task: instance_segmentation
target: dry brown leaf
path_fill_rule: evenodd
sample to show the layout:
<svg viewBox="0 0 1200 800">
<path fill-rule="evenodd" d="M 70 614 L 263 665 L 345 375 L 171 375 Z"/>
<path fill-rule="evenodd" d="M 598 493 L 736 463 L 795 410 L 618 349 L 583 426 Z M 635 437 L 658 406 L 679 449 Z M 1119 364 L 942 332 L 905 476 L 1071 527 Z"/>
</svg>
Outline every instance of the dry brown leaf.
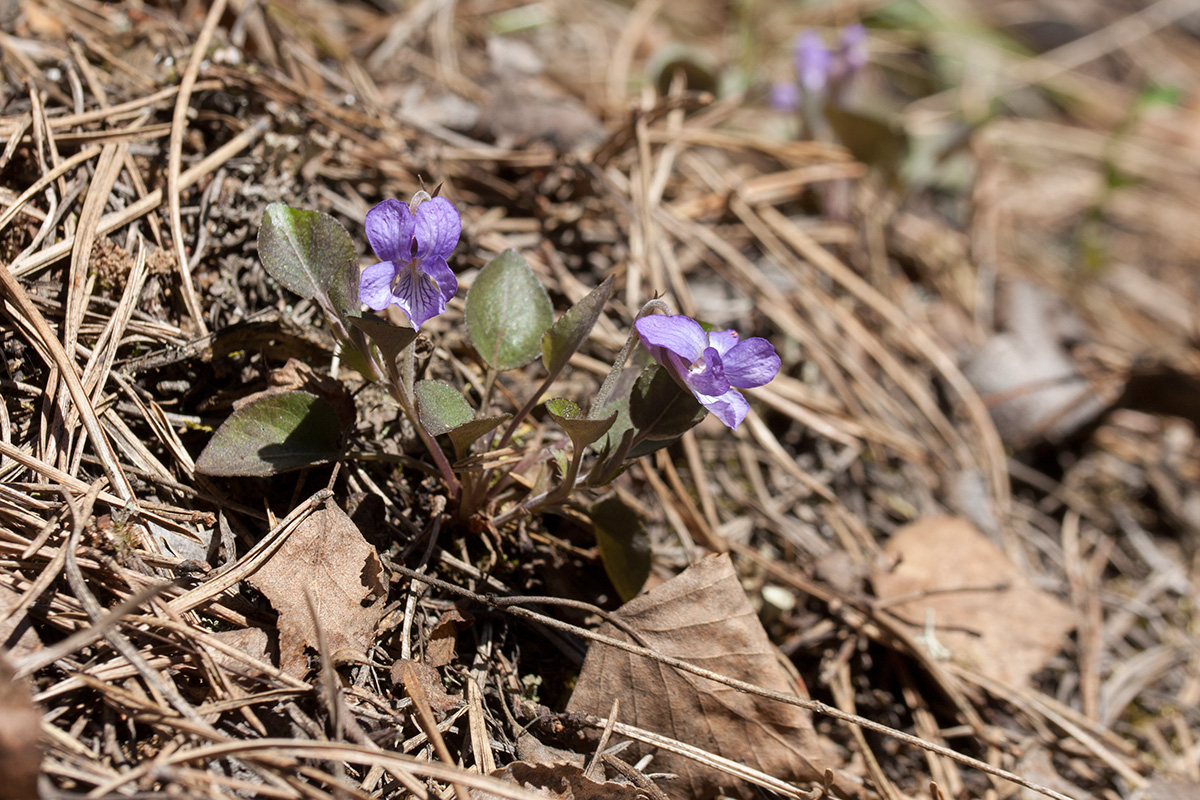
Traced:
<svg viewBox="0 0 1200 800">
<path fill-rule="evenodd" d="M 585 765 L 587 759 L 581 754 L 547 745 L 529 733 L 519 735 L 517 742 L 517 754 L 520 761 L 536 764 L 546 765 L 551 764 L 571 764 L 582 769 Z"/>
<path fill-rule="evenodd" d="M 917 594 L 918 598 L 888 606 L 889 611 L 913 625 L 917 633 L 924 630 L 931 612 L 935 641 L 948 650 L 951 658 L 1008 685 L 1022 686 L 1057 652 L 1076 621 L 1072 610 L 1054 597 L 1035 587 L 1004 553 L 966 519 L 957 517 L 937 517 L 921 520 L 901 528 L 888 540 L 884 551 L 899 563 L 889 571 L 877 570 L 873 577 L 876 594 L 881 601 Z"/>
<path fill-rule="evenodd" d="M 487 130 L 500 142 L 522 145 L 532 141 L 546 141 L 564 152 L 597 144 L 603 139 L 603 128 L 586 106 L 570 96 L 548 96 L 541 90 L 529 91 L 501 84 L 492 95 L 490 101 L 483 109 L 482 121 Z"/>
<path fill-rule="evenodd" d="M 1159 776 L 1151 779 L 1140 796 L 1141 800 L 1193 800 L 1200 795 L 1200 784 L 1195 781 L 1177 777 Z"/>
<path fill-rule="evenodd" d="M 594 643 L 589 651 L 567 711 L 605 716 L 615 698 L 620 699 L 621 721 L 654 731 L 747 765 L 782 780 L 821 781 L 825 769 L 836 767 L 821 747 L 807 711 L 662 666 L 655 661 Z M 801 691 L 779 660 L 726 554 L 705 558 L 671 580 L 622 606 L 616 613 L 656 652 L 682 659 L 714 672 L 794 696 Z M 751 788 L 731 777 L 674 754 L 658 752 L 650 766 L 656 772 L 674 772 L 680 779 L 663 786 L 669 797 L 710 798 L 721 792 L 753 796 Z M 605 635 L 628 640 L 628 636 L 607 623 L 601 630 Z M 636 760 L 645 749 L 639 745 L 630 760 Z"/>
<path fill-rule="evenodd" d="M 1035 745 L 1023 754 L 1017 764 L 1016 773 L 1029 780 L 1059 792 L 1075 800 L 1093 800 L 1094 796 L 1063 778 L 1055 768 L 1050 752 L 1044 747 Z M 1042 800 L 1044 796 L 1027 787 L 1023 787 L 1018 794 L 1019 800 Z"/>
<path fill-rule="evenodd" d="M 302 522 L 280 548 L 248 581 L 268 598 L 279 615 L 280 669 L 291 674 L 302 674 L 306 668 L 305 647 L 317 648 L 317 631 L 305 598 L 305 589 L 311 593 L 334 662 L 364 657 L 383 612 L 387 591 L 379 558 L 349 517 L 339 507 L 328 505 Z"/>
<path fill-rule="evenodd" d="M 399 686 L 404 686 L 404 669 L 406 665 L 410 666 L 419 684 L 425 700 L 433 710 L 441 714 L 460 707 L 463 703 L 462 696 L 447 694 L 439 671 L 428 663 L 401 659 L 392 664 L 391 676 L 393 683 Z M 409 688 L 410 695 L 414 689 Z"/>
<path fill-rule="evenodd" d="M 257 627 L 249 627 L 210 634 L 216 639 L 245 653 L 251 658 L 269 664 L 273 662 L 269 651 L 273 649 L 270 635 L 267 631 Z M 237 676 L 249 678 L 257 678 L 262 676 L 262 671 L 235 656 L 213 648 L 209 652 L 217 665 Z M 244 690 L 236 683 L 231 682 L 230 689 L 236 697 L 244 696 Z"/>
<path fill-rule="evenodd" d="M 10 611 L 17 606 L 22 596 L 6 586 L 0 585 L 0 650 L 8 650 L 16 659 L 42 648 L 42 643 L 37 633 L 31 626 L 29 617 L 25 614 L 9 615 Z"/>
<path fill-rule="evenodd" d="M 0 795 L 11 800 L 38 800 L 37 782 L 42 756 L 39 740 L 41 733 L 41 716 L 34 706 L 28 684 L 14 680 L 15 672 L 4 651 L 0 650 Z"/>
<path fill-rule="evenodd" d="M 569 764 L 533 764 L 518 761 L 492 772 L 491 776 L 517 785 L 548 797 L 563 800 L 637 800 L 644 797 L 634 786 L 608 781 L 601 783 L 585 777 L 582 768 Z M 476 790 L 474 796 L 483 800 L 501 800 L 500 795 Z"/>
<path fill-rule="evenodd" d="M 470 614 L 456 608 L 449 610 L 441 616 L 429 634 L 426 649 L 425 662 L 433 667 L 441 667 L 452 663 L 456 654 L 456 639 L 459 632 L 471 626 L 474 620 Z"/>
<path fill-rule="evenodd" d="M 1104 410 L 1106 403 L 1079 373 L 1062 341 L 1071 335 L 1069 318 L 1048 293 L 1028 282 L 1017 281 L 1009 286 L 1006 331 L 994 335 L 963 365 L 963 373 L 988 404 L 998 431 L 1006 443 L 1024 446 L 1044 437 L 1052 441 L 1061 440 L 1092 420 Z"/>
</svg>

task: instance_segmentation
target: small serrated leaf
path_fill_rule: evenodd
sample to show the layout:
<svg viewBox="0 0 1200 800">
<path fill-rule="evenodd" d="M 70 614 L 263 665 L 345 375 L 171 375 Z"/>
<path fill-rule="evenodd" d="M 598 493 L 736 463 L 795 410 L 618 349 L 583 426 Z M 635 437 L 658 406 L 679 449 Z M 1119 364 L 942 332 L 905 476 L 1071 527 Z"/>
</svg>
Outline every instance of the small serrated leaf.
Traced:
<svg viewBox="0 0 1200 800">
<path fill-rule="evenodd" d="M 461 393 L 455 387 L 440 381 L 427 380 L 417 382 L 414 387 L 418 413 L 421 423 L 430 434 L 436 436 L 449 432 L 473 419 L 474 413 Z"/>
<path fill-rule="evenodd" d="M 613 425 L 617 418 L 617 412 L 613 411 L 607 418 L 598 420 L 586 419 L 580 407 L 571 400 L 563 398 L 554 398 L 545 403 L 548 414 L 567 432 L 576 451 L 582 450 L 602 438 Z"/>
<path fill-rule="evenodd" d="M 553 374 L 562 369 L 573 355 L 586 340 L 613 292 L 613 278 L 610 276 L 595 289 L 574 305 L 557 320 L 543 336 L 541 342 L 543 363 L 548 372 Z"/>
<path fill-rule="evenodd" d="M 553 322 L 553 310 L 547 292 L 521 255 L 511 248 L 494 258 L 482 269 L 468 292 L 466 300 L 466 320 L 468 333 L 473 345 L 487 364 L 497 370 L 511 369 L 527 364 L 541 353 L 541 338 Z"/>
<path fill-rule="evenodd" d="M 651 544 L 648 531 L 638 515 L 614 494 L 589 507 L 588 514 L 593 522 L 598 546 L 607 575 L 623 601 L 628 601 L 638 594 L 649 575 L 651 566 Z"/>
<path fill-rule="evenodd" d="M 457 457 L 461 459 L 466 456 L 470 447 L 476 440 L 490 432 L 512 417 L 509 412 L 498 416 L 477 419 L 473 419 L 454 428 L 448 432 Z"/>
<path fill-rule="evenodd" d="M 707 413 L 692 394 L 678 385 L 668 372 L 657 365 L 651 365 L 640 375 L 631 392 L 629 402 L 629 413 L 632 424 L 638 431 L 638 438 L 653 441 L 672 441 L 700 422 Z M 636 445 L 630 457 L 637 451 Z"/>
<path fill-rule="evenodd" d="M 266 271 L 284 287 L 303 297 L 315 300 L 341 316 L 359 310 L 359 272 L 353 242 L 345 228 L 330 215 L 316 211 L 292 208 L 281 202 L 273 202 L 265 209 L 258 237 L 259 256 Z"/>
<path fill-rule="evenodd" d="M 331 461 L 340 455 L 341 429 L 336 411 L 326 399 L 305 391 L 291 391 L 269 395 L 250 402 L 233 412 L 216 431 L 197 460 L 195 470 L 203 474 L 218 476 L 252 476 L 263 477 Z"/>
<path fill-rule="evenodd" d="M 399 355 L 417 336 L 417 331 L 411 328 L 398 326 L 372 314 L 365 313 L 360 316 L 349 318 L 349 323 L 355 328 L 363 332 L 379 349 L 388 363 L 393 363 Z"/>
</svg>

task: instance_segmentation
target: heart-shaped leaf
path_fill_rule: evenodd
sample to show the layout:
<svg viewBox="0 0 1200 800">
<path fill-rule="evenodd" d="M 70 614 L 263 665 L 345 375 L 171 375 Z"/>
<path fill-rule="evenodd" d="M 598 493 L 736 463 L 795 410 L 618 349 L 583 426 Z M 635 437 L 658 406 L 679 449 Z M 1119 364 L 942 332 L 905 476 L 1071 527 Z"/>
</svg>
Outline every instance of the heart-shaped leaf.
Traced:
<svg viewBox="0 0 1200 800">
<path fill-rule="evenodd" d="M 196 472 L 217 476 L 251 476 L 264 477 L 331 461 L 340 455 L 341 428 L 336 411 L 326 399 L 305 391 L 289 391 L 266 396 L 246 404 L 232 413 L 216 431 L 196 462 Z"/>
<path fill-rule="evenodd" d="M 357 317 L 350 317 L 349 321 L 352 326 L 366 334 L 378 348 L 388 363 L 393 363 L 399 355 L 417 336 L 417 331 L 411 328 L 394 325 L 383 319 L 371 314 L 365 313 Z"/>
<path fill-rule="evenodd" d="M 303 297 L 316 300 L 321 305 L 341 316 L 359 309 L 359 272 L 353 243 L 348 232 L 336 219 L 322 212 L 292 208 L 281 202 L 273 202 L 265 209 L 258 237 L 258 246 L 260 258 L 267 272 L 286 288 Z"/>
<path fill-rule="evenodd" d="M 586 419 L 580 407 L 571 400 L 563 398 L 554 398 L 546 402 L 545 406 L 549 414 L 568 434 L 576 451 L 580 451 L 597 441 L 607 433 L 617 419 L 617 411 L 612 412 L 607 418 L 598 420 Z"/>
<path fill-rule="evenodd" d="M 469 337 L 485 363 L 497 370 L 505 370 L 522 366 L 537 357 L 541 351 L 541 338 L 554 322 L 552 306 L 546 291 L 521 255 L 510 248 L 494 258 L 482 269 L 468 292 L 466 300 L 466 319 Z"/>
<path fill-rule="evenodd" d="M 569 359 L 586 340 L 613 292 L 613 279 L 611 276 L 573 306 L 554 323 L 541 339 L 543 364 L 550 374 L 555 374 L 565 366 Z"/>
<path fill-rule="evenodd" d="M 651 544 L 648 531 L 639 516 L 614 494 L 590 506 L 587 513 L 593 522 L 598 546 L 607 575 L 623 601 L 628 601 L 638 594 L 649 575 L 651 566 Z"/>
<path fill-rule="evenodd" d="M 651 365 L 640 375 L 631 392 L 629 402 L 630 420 L 638 432 L 636 437 L 642 440 L 629 451 L 628 458 L 634 458 L 651 453 L 668 445 L 702 420 L 707 413 L 691 393 L 679 386 L 666 371 L 657 365 Z"/>
<path fill-rule="evenodd" d="M 473 419 L 458 426 L 448 432 L 449 437 L 455 449 L 456 455 L 460 459 L 466 456 L 470 447 L 476 440 L 490 432 L 513 416 L 508 413 L 497 416 L 477 419 Z"/>
<path fill-rule="evenodd" d="M 472 420 L 474 413 L 460 392 L 452 386 L 440 381 L 426 380 L 417 382 L 414 387 L 416 397 L 418 413 L 421 423 L 431 435 L 437 436 L 446 433 Z"/>
<path fill-rule="evenodd" d="M 417 382 L 413 389 L 417 400 L 418 414 L 422 424 L 431 435 L 448 434 L 458 459 L 464 457 L 472 444 L 510 418 L 511 414 L 475 419 L 473 410 L 459 391 L 447 383 L 429 380 Z"/>
</svg>

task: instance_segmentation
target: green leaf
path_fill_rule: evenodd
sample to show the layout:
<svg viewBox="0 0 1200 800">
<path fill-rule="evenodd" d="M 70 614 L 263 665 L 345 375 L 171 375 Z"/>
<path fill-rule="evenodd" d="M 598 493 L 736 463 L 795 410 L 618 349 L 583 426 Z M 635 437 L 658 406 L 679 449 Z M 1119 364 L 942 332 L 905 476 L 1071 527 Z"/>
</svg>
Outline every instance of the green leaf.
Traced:
<svg viewBox="0 0 1200 800">
<path fill-rule="evenodd" d="M 316 211 L 292 208 L 281 202 L 273 202 L 265 209 L 258 237 L 258 246 L 260 258 L 267 272 L 286 288 L 303 297 L 316 300 L 323 306 L 341 316 L 359 309 L 359 272 L 353 243 L 347 230 L 330 215 Z"/>
<path fill-rule="evenodd" d="M 546 291 L 521 255 L 516 250 L 509 249 L 490 261 L 481 271 L 466 296 L 466 319 L 469 336 L 474 346 L 486 363 L 497 370 L 506 370 L 521 366 L 536 358 L 541 351 L 541 338 L 553 322 L 552 306 Z"/>
<path fill-rule="evenodd" d="M 590 506 L 589 515 L 593 522 L 598 546 L 607 575 L 623 601 L 628 601 L 638 594 L 649 575 L 651 566 L 651 545 L 648 531 L 636 513 L 617 497 L 613 495 Z"/>
<path fill-rule="evenodd" d="M 451 385 L 438 381 L 418 381 L 414 387 L 420 421 L 429 433 L 435 436 L 443 434 L 449 435 L 457 457 L 461 459 L 476 440 L 493 430 L 513 415 L 507 414 L 474 420 L 474 413 L 461 393 Z"/>
<path fill-rule="evenodd" d="M 364 313 L 361 317 L 349 317 L 351 326 L 363 332 L 379 349 L 388 363 L 394 363 L 399 354 L 416 338 L 418 332 L 411 328 L 394 325 L 386 320 L 371 314 Z"/>
<path fill-rule="evenodd" d="M 470 447 L 476 440 L 490 432 L 513 416 L 509 412 L 498 416 L 470 420 L 452 429 L 448 433 L 455 450 L 457 458 L 461 459 L 467 454 Z"/>
<path fill-rule="evenodd" d="M 635 432 L 628 420 L 627 410 L 622 417 L 618 417 L 617 426 L 624 425 L 620 433 L 615 425 L 594 449 L 599 453 L 586 480 L 587 485 L 595 487 L 608 485 L 633 462 L 626 460 Z"/>
<path fill-rule="evenodd" d="M 448 384 L 440 381 L 427 380 L 417 382 L 414 387 L 418 413 L 421 423 L 430 434 L 435 436 L 447 433 L 473 419 L 474 413 L 459 390 Z"/>
<path fill-rule="evenodd" d="M 699 423 L 708 412 L 691 393 L 679 386 L 667 371 L 656 365 L 650 365 L 639 377 L 630 393 L 629 408 L 630 420 L 643 441 L 631 450 L 629 457 L 637 457 L 665 446 Z M 658 446 L 646 451 L 638 451 L 646 442 L 659 442 Z"/>
<path fill-rule="evenodd" d="M 613 279 L 610 275 L 604 282 L 573 306 L 558 319 L 543 336 L 541 342 L 543 363 L 550 374 L 555 374 L 565 366 L 570 358 L 586 340 L 613 292 Z"/>
<path fill-rule="evenodd" d="M 615 410 L 608 418 L 597 420 L 586 419 L 580 407 L 571 400 L 563 398 L 554 398 L 546 402 L 545 406 L 549 414 L 568 434 L 576 451 L 580 451 L 602 438 L 614 424 L 618 415 Z"/>
<path fill-rule="evenodd" d="M 250 476 L 265 477 L 334 460 L 340 453 L 341 427 L 335 410 L 327 400 L 305 391 L 291 391 L 266 396 L 250 402 L 233 412 L 217 430 L 197 460 L 195 467 L 198 473 L 217 476 Z"/>
</svg>

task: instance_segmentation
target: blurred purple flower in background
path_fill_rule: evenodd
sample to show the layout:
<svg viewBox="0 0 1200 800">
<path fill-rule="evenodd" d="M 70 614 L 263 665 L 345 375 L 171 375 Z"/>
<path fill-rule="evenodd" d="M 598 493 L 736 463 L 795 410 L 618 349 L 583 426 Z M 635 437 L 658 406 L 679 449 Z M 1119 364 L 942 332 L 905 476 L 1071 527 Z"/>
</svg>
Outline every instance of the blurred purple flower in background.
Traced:
<svg viewBox="0 0 1200 800">
<path fill-rule="evenodd" d="M 868 60 L 867 41 L 868 34 L 866 27 L 859 23 L 855 23 L 843 29 L 840 36 L 840 48 L 838 52 L 838 61 L 842 67 L 839 77 L 847 78 L 858 72 L 866 65 Z"/>
<path fill-rule="evenodd" d="M 796 37 L 793 59 L 796 81 L 778 82 L 772 87 L 769 98 L 771 107 L 780 111 L 796 111 L 820 105 L 826 95 L 830 94 L 836 102 L 841 102 L 851 81 L 864 67 L 868 61 L 867 40 L 867 28 L 855 22 L 840 31 L 838 49 L 831 51 L 817 31 L 808 29 Z"/>
<path fill-rule="evenodd" d="M 832 58 L 832 54 L 823 41 L 820 35 L 814 30 L 807 30 L 797 38 L 794 55 L 794 65 L 799 84 L 803 91 L 809 94 L 815 94 L 824 90 L 828 81 Z"/>
<path fill-rule="evenodd" d="M 447 303 L 457 291 L 457 279 L 447 264 L 447 258 L 458 243 L 461 232 L 461 217 L 452 204 L 443 197 L 429 198 L 425 193 L 418 193 L 414 210 L 394 199 L 387 199 L 373 207 L 366 215 L 365 226 L 368 239 L 376 255 L 381 261 L 363 270 L 360 285 L 360 298 L 371 309 L 381 311 L 391 304 L 399 306 L 409 318 L 414 328 L 444 311 Z"/>
<path fill-rule="evenodd" d="M 655 360 L 696 397 L 700 404 L 716 415 L 728 427 L 735 430 L 749 412 L 749 404 L 737 389 L 761 386 L 773 379 L 780 369 L 781 360 L 768 340 L 756 337 L 739 341 L 738 334 L 732 330 L 706 332 L 699 323 L 683 315 L 651 315 L 636 320 L 635 326 L 641 339 Z"/>
</svg>

